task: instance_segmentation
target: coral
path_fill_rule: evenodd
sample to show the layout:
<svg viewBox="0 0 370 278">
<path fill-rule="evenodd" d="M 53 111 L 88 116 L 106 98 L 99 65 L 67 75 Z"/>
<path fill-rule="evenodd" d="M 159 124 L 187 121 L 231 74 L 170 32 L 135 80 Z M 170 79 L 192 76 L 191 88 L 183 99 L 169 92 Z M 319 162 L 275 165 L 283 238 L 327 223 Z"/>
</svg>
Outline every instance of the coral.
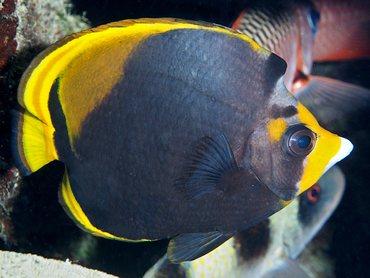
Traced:
<svg viewBox="0 0 370 278">
<path fill-rule="evenodd" d="M 7 64 L 10 58 L 15 52 L 17 47 L 17 43 L 15 39 L 16 34 L 16 30 L 18 23 L 18 19 L 15 13 L 16 6 L 13 0 L 2 0 L 0 4 L 0 68 Z"/>
<path fill-rule="evenodd" d="M 16 12 L 19 22 L 17 30 L 16 39 L 18 46 L 17 51 L 19 52 L 31 48 L 31 49 L 39 46 L 46 47 L 69 34 L 90 28 L 87 19 L 83 16 L 75 15 L 71 14 L 72 4 L 67 0 L 18 0 Z"/>
<path fill-rule="evenodd" d="M 46 278 L 50 277 L 59 278 L 69 277 L 74 278 L 80 277 L 93 278 L 118 278 L 115 276 L 106 274 L 106 273 L 90 269 L 74 264 L 69 261 L 63 261 L 51 259 L 47 259 L 40 256 L 4 251 L 0 251 L 0 268 L 2 277 L 33 277 Z"/>
<path fill-rule="evenodd" d="M 11 217 L 10 213 L 13 211 L 14 199 L 18 195 L 19 191 L 19 186 L 21 181 L 21 177 L 17 168 L 13 167 L 8 170 L 6 174 L 0 177 L 0 227 L 1 229 L 0 236 L 4 241 L 8 245 L 12 244 L 16 244 L 17 240 L 14 237 L 14 228 Z"/>
</svg>

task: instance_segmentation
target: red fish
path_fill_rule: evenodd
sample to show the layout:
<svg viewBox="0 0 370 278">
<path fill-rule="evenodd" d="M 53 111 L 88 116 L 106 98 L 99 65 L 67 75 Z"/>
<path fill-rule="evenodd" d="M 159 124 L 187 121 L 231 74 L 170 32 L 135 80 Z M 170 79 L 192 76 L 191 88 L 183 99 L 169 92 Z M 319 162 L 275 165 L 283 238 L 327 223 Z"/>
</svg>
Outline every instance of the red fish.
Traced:
<svg viewBox="0 0 370 278">
<path fill-rule="evenodd" d="M 288 66 L 284 81 L 287 88 L 321 120 L 327 122 L 338 117 L 338 113 L 354 111 L 364 105 L 370 105 L 370 90 L 351 84 L 327 77 L 310 75 L 313 63 L 318 62 L 357 59 L 370 57 L 370 1 L 355 0 L 351 1 L 339 0 L 314 0 L 310 2 L 293 2 L 268 6 L 259 6 L 247 9 L 243 11 L 233 25 L 232 28 L 248 35 L 258 43 L 286 60 Z"/>
<path fill-rule="evenodd" d="M 319 29 L 314 40 L 314 54 L 313 58 L 315 62 L 332 61 L 355 59 L 370 57 L 370 1 L 358 0 L 354 1 L 342 0 L 331 1 L 313 0 L 314 5 L 320 12 L 320 16 Z"/>
</svg>

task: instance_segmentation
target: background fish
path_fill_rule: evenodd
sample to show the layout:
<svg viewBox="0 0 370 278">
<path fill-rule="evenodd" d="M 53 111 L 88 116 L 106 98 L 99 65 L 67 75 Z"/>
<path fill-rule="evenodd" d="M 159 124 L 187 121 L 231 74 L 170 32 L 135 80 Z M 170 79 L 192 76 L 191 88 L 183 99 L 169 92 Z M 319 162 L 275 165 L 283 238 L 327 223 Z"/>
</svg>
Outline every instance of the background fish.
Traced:
<svg viewBox="0 0 370 278">
<path fill-rule="evenodd" d="M 354 0 L 350 1 L 340 0 L 311 0 L 320 14 L 320 18 L 317 32 L 314 39 L 314 48 L 313 59 L 315 62 L 336 61 L 352 59 L 369 58 L 370 54 L 370 2 L 363 0 Z"/>
<path fill-rule="evenodd" d="M 171 264 L 165 256 L 156 263 L 146 274 L 143 278 L 168 277 L 217 277 L 221 278 L 246 277 L 309 277 L 294 261 L 316 234 L 334 211 L 341 199 L 345 186 L 345 179 L 343 173 L 338 167 L 334 166 L 315 185 L 295 199 L 291 204 L 268 219 L 261 223 L 240 233 L 207 255 L 197 260 L 176 265 Z"/>
<path fill-rule="evenodd" d="M 285 83 L 288 89 L 323 123 L 328 123 L 339 118 L 344 113 L 352 112 L 370 104 L 370 91 L 362 87 L 327 77 L 311 75 L 313 62 L 335 61 L 370 57 L 370 1 L 325 1 L 317 0 L 312 2 L 306 1 L 283 2 L 281 3 L 247 8 L 233 24 L 232 28 L 248 35 L 258 43 L 285 59 L 288 64 L 288 68 L 285 77 Z"/>
<path fill-rule="evenodd" d="M 248 37 L 229 29 L 210 24 L 170 19 L 142 19 L 117 22 L 67 37 L 38 55 L 23 76 L 19 88 L 18 99 L 23 108 L 15 119 L 14 132 L 14 155 L 22 174 L 28 175 L 54 160 L 63 161 L 66 166 L 59 197 L 70 217 L 82 228 L 97 236 L 133 242 L 171 238 L 167 255 L 174 263 L 194 259 L 214 249 L 236 233 L 260 222 L 279 210 L 317 181 L 324 172 L 351 152 L 352 144 L 347 140 L 322 129 L 310 112 L 286 91 L 283 80 L 286 64 L 281 58 L 259 46 Z"/>
</svg>

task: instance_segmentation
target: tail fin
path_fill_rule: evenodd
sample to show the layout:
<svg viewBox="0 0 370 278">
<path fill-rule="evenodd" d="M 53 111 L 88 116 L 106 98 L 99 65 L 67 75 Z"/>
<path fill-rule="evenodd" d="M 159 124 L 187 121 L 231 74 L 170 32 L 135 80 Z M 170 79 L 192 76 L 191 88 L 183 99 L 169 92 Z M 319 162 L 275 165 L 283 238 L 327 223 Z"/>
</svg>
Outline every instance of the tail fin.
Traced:
<svg viewBox="0 0 370 278">
<path fill-rule="evenodd" d="M 12 128 L 12 140 L 11 144 L 13 157 L 21 175 L 26 176 L 31 174 L 50 162 L 58 158 L 53 138 L 54 128 L 53 126 L 48 126 L 39 119 L 23 108 L 18 111 L 13 111 Z"/>
</svg>

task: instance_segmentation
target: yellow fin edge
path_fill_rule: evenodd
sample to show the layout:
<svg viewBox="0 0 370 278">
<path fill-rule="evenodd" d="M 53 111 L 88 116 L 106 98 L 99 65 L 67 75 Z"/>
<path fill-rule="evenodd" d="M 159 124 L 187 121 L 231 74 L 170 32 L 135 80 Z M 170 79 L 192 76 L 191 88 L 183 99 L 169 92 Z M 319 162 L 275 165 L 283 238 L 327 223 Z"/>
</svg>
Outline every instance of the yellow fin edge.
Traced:
<svg viewBox="0 0 370 278">
<path fill-rule="evenodd" d="M 115 236 L 107 232 L 101 230 L 92 225 L 88 218 L 83 211 L 81 207 L 77 201 L 72 191 L 68 176 L 67 170 L 66 168 L 63 178 L 61 187 L 59 193 L 59 200 L 65 210 L 70 217 L 70 218 L 74 220 L 77 225 L 82 229 L 96 236 L 117 240 L 123 241 L 134 242 L 138 242 L 151 241 L 153 240 L 147 239 L 133 240 Z"/>
<path fill-rule="evenodd" d="M 27 169 L 28 173 L 31 174 L 50 162 L 59 158 L 58 157 L 53 139 L 54 127 L 46 124 L 23 108 L 19 112 L 16 127 L 16 138 L 17 142 L 15 143 L 16 147 L 16 155 L 19 159 L 19 163 L 18 167 L 23 166 Z"/>
</svg>

